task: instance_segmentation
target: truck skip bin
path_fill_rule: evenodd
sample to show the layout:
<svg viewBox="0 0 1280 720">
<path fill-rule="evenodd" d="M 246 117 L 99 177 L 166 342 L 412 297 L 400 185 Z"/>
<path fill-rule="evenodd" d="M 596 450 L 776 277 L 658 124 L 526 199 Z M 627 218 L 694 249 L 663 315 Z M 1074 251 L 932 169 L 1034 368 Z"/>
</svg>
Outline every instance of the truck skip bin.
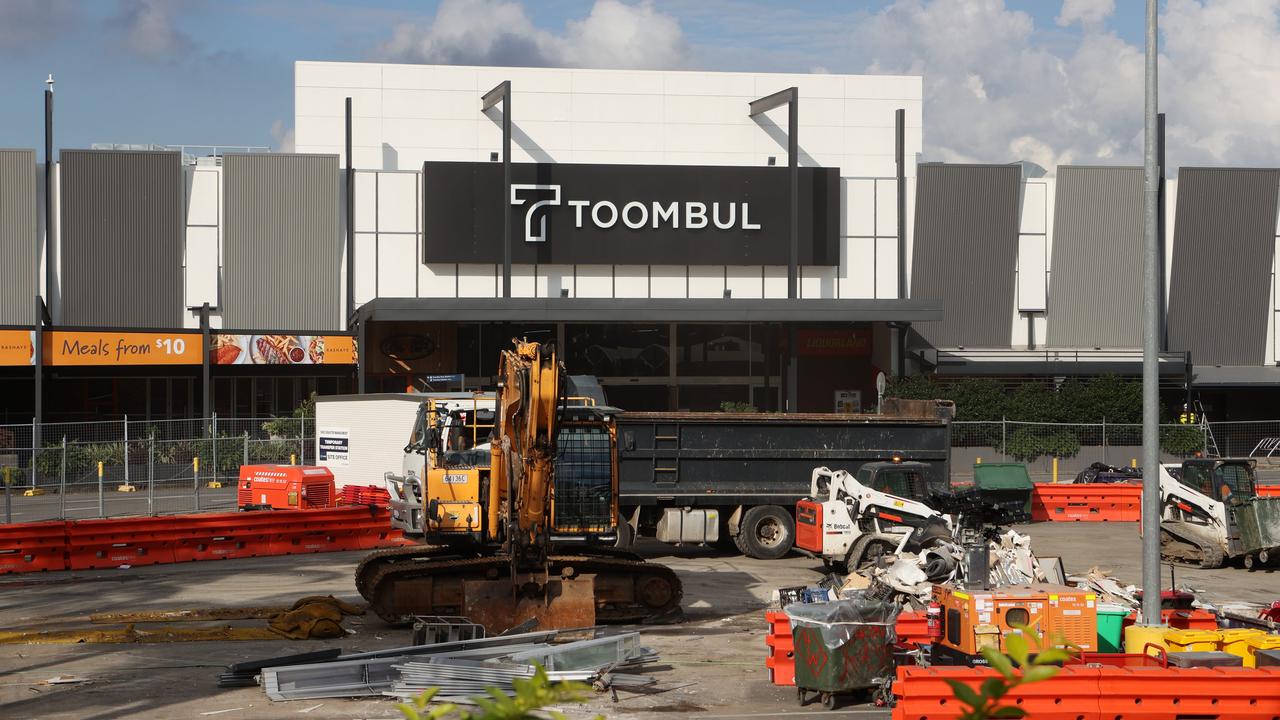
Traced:
<svg viewBox="0 0 1280 720">
<path fill-rule="evenodd" d="M 704 544 L 736 548 L 751 558 L 777 559 L 791 551 L 795 538 L 795 504 L 809 494 L 812 469 L 822 466 L 854 473 L 865 463 L 899 460 L 922 461 L 929 490 L 949 491 L 950 420 L 955 408 L 949 401 L 886 401 L 885 415 L 746 413 L 620 413 L 616 419 L 620 515 L 619 544 L 626 546 L 634 535 L 655 536 L 660 542 Z"/>
</svg>

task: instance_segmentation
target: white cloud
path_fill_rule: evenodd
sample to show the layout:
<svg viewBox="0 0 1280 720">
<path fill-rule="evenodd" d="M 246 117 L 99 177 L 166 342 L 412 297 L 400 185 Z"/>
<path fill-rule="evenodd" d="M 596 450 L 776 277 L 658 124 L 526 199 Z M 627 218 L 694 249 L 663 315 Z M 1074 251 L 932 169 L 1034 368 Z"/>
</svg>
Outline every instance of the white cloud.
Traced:
<svg viewBox="0 0 1280 720">
<path fill-rule="evenodd" d="M 656 10 L 649 1 L 631 5 L 617 0 L 596 0 L 586 18 L 569 21 L 562 33 L 556 34 L 535 26 L 520 3 L 513 0 L 443 0 L 429 26 L 403 23 L 395 27 L 392 37 L 375 49 L 374 56 L 384 60 L 446 64 L 557 66 L 562 67 L 639 68 L 655 69 L 685 66 L 689 54 L 678 21 Z"/>
<path fill-rule="evenodd" d="M 295 150 L 295 132 L 293 126 L 286 127 L 283 121 L 277 119 L 271 124 L 270 133 L 275 143 L 275 151 L 282 153 L 293 153 Z"/>
<path fill-rule="evenodd" d="M 1114 0 L 1064 0 L 1061 11 L 1055 22 L 1061 26 L 1068 26 L 1075 23 L 1080 23 L 1084 25 L 1092 25 L 1100 23 L 1113 14 L 1115 10 Z"/>
<path fill-rule="evenodd" d="M 1042 44 L 1030 15 L 1007 8 L 1002 0 L 898 0 L 853 29 L 853 47 L 863 49 L 863 71 L 923 74 L 925 86 L 925 154 L 934 160 L 999 162 L 1028 159 L 1051 169 L 1056 163 L 1142 163 L 1144 47 L 1116 36 L 1100 24 L 1112 10 L 1112 3 L 1067 1 L 1058 20 L 1082 24 L 1079 41 L 1068 46 Z M 1280 84 L 1280 0 L 1169 0 L 1160 20 L 1163 38 L 1160 72 L 1160 106 L 1167 114 L 1167 150 L 1170 169 L 1193 164 L 1280 165 L 1280 141 L 1274 131 L 1280 124 L 1280 97 L 1271 91 Z"/>
<path fill-rule="evenodd" d="M 1 0 L 0 5 L 0 51 L 16 52 L 29 50 L 53 39 L 79 19 L 81 7 L 72 0 Z"/>
<path fill-rule="evenodd" d="M 194 41 L 177 27 L 176 17 L 185 0 L 120 0 L 118 14 L 109 22 L 121 31 L 120 43 L 126 50 L 144 59 L 152 61 L 173 60 L 194 49 Z"/>
</svg>

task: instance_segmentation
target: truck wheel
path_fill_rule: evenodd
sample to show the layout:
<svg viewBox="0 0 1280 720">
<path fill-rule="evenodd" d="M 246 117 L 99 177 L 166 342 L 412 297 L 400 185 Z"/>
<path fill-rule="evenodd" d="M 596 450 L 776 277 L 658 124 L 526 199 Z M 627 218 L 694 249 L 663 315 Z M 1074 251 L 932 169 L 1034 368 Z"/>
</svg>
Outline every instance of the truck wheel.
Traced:
<svg viewBox="0 0 1280 720">
<path fill-rule="evenodd" d="M 777 506 L 757 506 L 751 508 L 744 513 L 735 542 L 739 550 L 746 556 L 758 559 L 777 559 L 782 557 L 792 548 L 795 532 L 794 521 L 787 511 Z"/>
</svg>

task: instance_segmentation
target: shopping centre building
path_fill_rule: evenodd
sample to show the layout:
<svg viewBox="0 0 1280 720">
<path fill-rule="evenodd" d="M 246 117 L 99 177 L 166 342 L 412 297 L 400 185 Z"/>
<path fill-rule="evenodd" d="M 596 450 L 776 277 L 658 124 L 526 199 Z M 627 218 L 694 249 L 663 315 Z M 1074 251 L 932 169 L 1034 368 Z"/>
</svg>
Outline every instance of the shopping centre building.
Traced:
<svg viewBox="0 0 1280 720">
<path fill-rule="evenodd" d="M 0 383 L 5 399 L 1 421 L 60 420 L 114 417 L 260 416 L 288 410 L 307 394 L 491 386 L 499 350 L 515 335 L 555 343 L 570 372 L 597 376 L 613 404 L 630 409 L 717 409 L 725 401 L 808 413 L 871 408 L 880 372 L 1051 378 L 1140 371 L 1142 170 L 1134 167 L 1066 166 L 1045 170 L 1004 157 L 996 164 L 924 164 L 921 77 L 581 70 L 300 62 L 295 65 L 295 154 L 66 149 L 56 153 L 50 184 L 33 150 L 0 150 Z M 1166 268 L 1162 384 L 1177 395 L 1191 382 L 1218 418 L 1265 416 L 1278 393 L 1275 281 L 1279 170 L 1181 167 L 1162 187 Z"/>
</svg>

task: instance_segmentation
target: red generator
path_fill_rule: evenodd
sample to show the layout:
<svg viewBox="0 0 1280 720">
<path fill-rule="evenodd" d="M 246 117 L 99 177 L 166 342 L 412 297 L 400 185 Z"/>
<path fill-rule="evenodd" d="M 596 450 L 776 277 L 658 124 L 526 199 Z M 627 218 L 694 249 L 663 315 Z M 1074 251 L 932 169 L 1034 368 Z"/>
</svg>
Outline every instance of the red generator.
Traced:
<svg viewBox="0 0 1280 720">
<path fill-rule="evenodd" d="M 238 486 L 238 505 L 241 510 L 308 509 L 335 507 L 337 499 L 334 476 L 328 468 L 316 466 L 272 465 L 241 465 Z"/>
</svg>

